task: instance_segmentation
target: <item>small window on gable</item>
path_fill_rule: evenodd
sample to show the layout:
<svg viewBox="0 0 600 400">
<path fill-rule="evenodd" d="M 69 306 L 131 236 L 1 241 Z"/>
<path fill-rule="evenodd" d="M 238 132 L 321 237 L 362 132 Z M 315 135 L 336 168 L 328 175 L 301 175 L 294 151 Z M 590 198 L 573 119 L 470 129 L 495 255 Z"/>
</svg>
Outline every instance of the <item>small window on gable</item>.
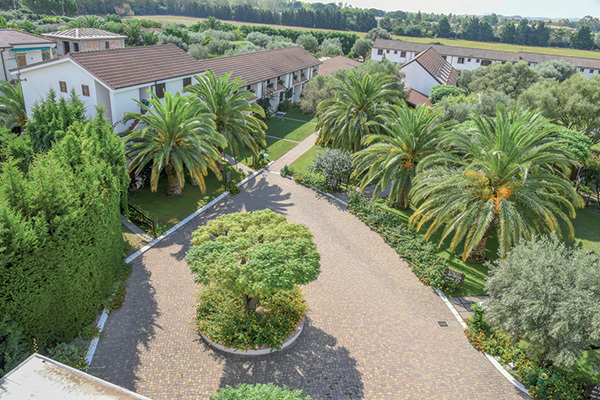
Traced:
<svg viewBox="0 0 600 400">
<path fill-rule="evenodd" d="M 110 42 L 106 41 L 105 44 L 105 49 L 110 49 Z"/>
<path fill-rule="evenodd" d="M 158 98 L 162 99 L 163 97 L 164 99 L 165 88 L 166 90 L 165 83 L 160 83 L 155 86 L 155 92 Z"/>
<path fill-rule="evenodd" d="M 378 49 L 377 53 L 378 55 L 382 55 L 383 53 L 383 49 Z"/>
<path fill-rule="evenodd" d="M 402 51 L 400 55 L 401 57 L 406 58 L 406 51 Z"/>
<path fill-rule="evenodd" d="M 184 88 L 192 84 L 192 79 L 191 77 L 187 77 L 183 79 L 183 86 Z"/>
<path fill-rule="evenodd" d="M 82 95 L 88 97 L 90 96 L 89 87 L 88 85 L 81 85 L 82 89 Z"/>
<path fill-rule="evenodd" d="M 59 81 L 60 91 L 60 92 L 67 93 L 67 85 L 65 81 Z"/>
</svg>

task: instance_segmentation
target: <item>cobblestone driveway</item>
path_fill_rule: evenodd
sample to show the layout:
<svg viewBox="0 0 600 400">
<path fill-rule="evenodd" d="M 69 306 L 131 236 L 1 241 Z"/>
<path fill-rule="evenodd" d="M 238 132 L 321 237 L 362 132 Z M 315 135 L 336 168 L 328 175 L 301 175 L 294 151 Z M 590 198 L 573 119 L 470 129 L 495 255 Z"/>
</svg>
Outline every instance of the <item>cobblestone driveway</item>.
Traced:
<svg viewBox="0 0 600 400">
<path fill-rule="evenodd" d="M 124 306 L 109 317 L 90 370 L 100 377 L 154 399 L 208 399 L 209 395 L 220 387 L 242 383 L 271 382 L 301 389 L 315 399 L 513 399 L 524 398 L 482 355 L 473 349 L 445 304 L 428 288 L 423 286 L 391 249 L 373 232 L 334 201 L 277 175 L 264 173 L 245 186 L 240 194 L 226 199 L 135 260 Z M 310 227 L 322 257 L 322 271 L 317 281 L 305 286 L 305 291 L 310 310 L 306 329 L 294 345 L 280 353 L 252 358 L 219 353 L 211 350 L 200 340 L 193 327 L 196 287 L 184 259 L 192 233 L 199 224 L 220 214 L 269 208 Z M 439 328 L 437 320 L 446 320 L 451 327 Z"/>
</svg>

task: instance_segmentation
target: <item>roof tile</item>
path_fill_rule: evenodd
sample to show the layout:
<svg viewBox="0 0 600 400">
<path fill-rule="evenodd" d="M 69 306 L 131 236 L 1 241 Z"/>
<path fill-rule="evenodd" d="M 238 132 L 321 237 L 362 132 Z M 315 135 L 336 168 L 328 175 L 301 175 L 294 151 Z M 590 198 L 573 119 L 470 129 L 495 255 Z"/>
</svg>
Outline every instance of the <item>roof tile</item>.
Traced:
<svg viewBox="0 0 600 400">
<path fill-rule="evenodd" d="M 24 45 L 41 44 L 48 45 L 54 43 L 56 41 L 46 38 L 30 33 L 13 29 L 0 29 L 0 48 L 8 48 L 17 45 Z"/>
<path fill-rule="evenodd" d="M 74 29 L 69 29 L 52 32 L 43 34 L 43 36 L 59 39 L 77 39 L 81 40 L 92 39 L 120 39 L 127 38 L 127 36 L 121 35 L 103 30 L 95 28 L 72 28 Z"/>
</svg>

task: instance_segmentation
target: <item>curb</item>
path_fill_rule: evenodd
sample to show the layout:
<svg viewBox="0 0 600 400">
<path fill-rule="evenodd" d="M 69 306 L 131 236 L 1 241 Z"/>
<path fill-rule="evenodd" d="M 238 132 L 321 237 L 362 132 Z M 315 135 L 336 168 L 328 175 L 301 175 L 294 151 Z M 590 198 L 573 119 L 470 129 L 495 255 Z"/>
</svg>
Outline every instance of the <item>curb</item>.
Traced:
<svg viewBox="0 0 600 400">
<path fill-rule="evenodd" d="M 483 353 L 486 357 L 499 372 L 518 389 L 529 397 L 530 397 L 529 392 L 522 383 L 517 380 L 505 370 L 499 362 L 492 356 L 486 353 Z M 434 289 L 435 291 L 440 297 L 448 307 L 454 316 L 465 330 L 468 327 L 458 312 L 451 303 L 448 299 L 444 293 L 437 289 Z"/>
<path fill-rule="evenodd" d="M 125 263 L 131 263 L 133 260 L 149 250 L 161 241 L 179 229 L 197 216 L 203 213 L 228 195 L 230 193 L 226 191 L 198 210 L 171 228 L 166 232 L 142 248 L 125 259 Z M 99 337 L 95 337 L 90 343 L 85 359 L 88 365 L 91 365 L 96 348 L 99 341 Z M 109 314 L 108 309 L 105 308 L 102 312 L 101 316 L 97 324 L 100 334 L 103 330 L 104 326 Z M 240 187 L 257 176 L 262 173 L 265 169 L 260 169 L 258 170 L 241 181 L 236 186 Z"/>
</svg>

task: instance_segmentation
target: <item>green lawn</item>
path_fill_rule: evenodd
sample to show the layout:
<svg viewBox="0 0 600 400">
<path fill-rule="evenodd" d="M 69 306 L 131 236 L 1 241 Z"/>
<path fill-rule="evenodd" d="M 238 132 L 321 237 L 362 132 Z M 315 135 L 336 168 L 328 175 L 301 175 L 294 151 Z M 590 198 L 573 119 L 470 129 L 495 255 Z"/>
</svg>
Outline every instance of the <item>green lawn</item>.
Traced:
<svg viewBox="0 0 600 400">
<path fill-rule="evenodd" d="M 312 166 L 315 155 L 316 156 L 317 152 L 323 149 L 323 147 L 319 145 L 315 145 L 308 150 L 308 151 L 303 154 L 290 165 L 294 170 L 298 172 L 302 172 L 306 171 L 306 167 Z"/>
<path fill-rule="evenodd" d="M 206 193 L 202 194 L 199 188 L 190 184 L 188 179 L 180 197 L 168 197 L 166 194 L 166 177 L 160 179 L 157 192 L 151 192 L 148 185 L 130 195 L 130 203 L 135 206 L 139 205 L 143 210 L 149 212 L 151 217 L 168 228 L 172 227 L 217 197 L 225 191 L 224 183 L 219 181 L 213 173 L 209 171 L 206 181 Z M 224 177 L 227 170 L 232 170 L 232 180 L 237 183 L 244 178 L 245 174 L 232 166 L 225 164 L 223 174 Z"/>
<path fill-rule="evenodd" d="M 300 108 L 301 107 L 295 107 L 286 112 L 285 118 L 289 118 L 300 119 L 300 120 L 313 122 L 316 123 L 317 119 L 312 115 L 308 114 L 304 114 Z"/>
<path fill-rule="evenodd" d="M 143 241 L 140 236 L 134 233 L 123 225 L 122 228 L 123 234 L 123 238 L 126 244 L 125 256 L 129 256 L 137 251 L 143 247 L 145 243 Z"/>
<path fill-rule="evenodd" d="M 315 129 L 315 124 L 311 123 L 285 119 L 271 118 L 268 123 L 268 127 L 266 133 L 269 136 L 274 136 L 279 138 L 283 138 L 300 142 L 305 139 L 313 133 Z"/>
<path fill-rule="evenodd" d="M 565 56 L 589 58 L 596 59 L 600 59 L 600 52 L 581 50 L 560 48 L 542 47 L 523 46 L 510 44 L 498 43 L 481 42 L 462 40 L 438 38 L 422 38 L 402 36 L 396 36 L 399 40 L 416 43 L 440 43 L 449 46 L 464 47 L 477 49 L 496 50 L 500 51 L 517 52 L 521 51 L 526 52 Z"/>
<path fill-rule="evenodd" d="M 591 205 L 585 208 L 577 210 L 577 216 L 574 221 L 575 233 L 575 242 L 581 245 L 584 250 L 594 251 L 600 254 L 600 208 L 595 205 Z"/>
</svg>

